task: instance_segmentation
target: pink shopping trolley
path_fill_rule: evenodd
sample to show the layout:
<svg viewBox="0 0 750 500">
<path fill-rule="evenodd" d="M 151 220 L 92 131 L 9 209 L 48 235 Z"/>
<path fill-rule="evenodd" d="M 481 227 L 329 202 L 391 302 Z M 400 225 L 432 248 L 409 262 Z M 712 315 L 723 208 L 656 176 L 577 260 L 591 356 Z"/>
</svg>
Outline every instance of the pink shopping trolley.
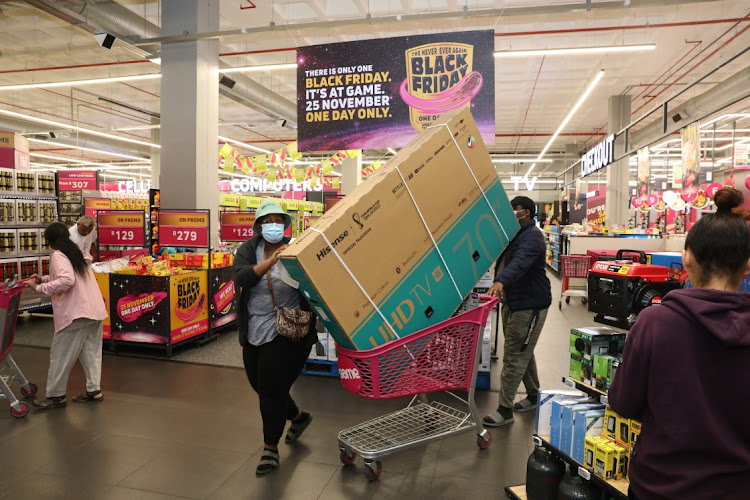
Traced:
<svg viewBox="0 0 750 500">
<path fill-rule="evenodd" d="M 358 454 L 364 459 L 366 478 L 371 481 L 378 479 L 382 470 L 381 457 L 469 430 L 476 430 L 478 447 L 485 450 L 490 444 L 492 435 L 483 427 L 474 399 L 477 373 L 481 352 L 480 338 L 490 313 L 498 302 L 498 298 L 484 298 L 478 307 L 415 333 L 368 351 L 354 351 L 337 346 L 339 374 L 344 387 L 358 396 L 373 399 L 385 399 L 412 396 L 410 403 L 404 409 L 376 418 L 341 431 L 338 436 L 341 462 L 346 465 L 351 464 Z M 454 394 L 458 390 L 469 391 L 466 399 Z M 428 399 L 427 394 L 441 392 L 440 398 Z"/>
<path fill-rule="evenodd" d="M 0 362 L 4 361 L 10 370 L 10 375 L 0 377 L 0 399 L 7 399 L 10 403 L 10 411 L 13 416 L 19 418 L 23 417 L 29 412 L 29 406 L 24 401 L 19 401 L 11 390 L 9 386 L 13 381 L 19 381 L 21 385 L 21 391 L 23 395 L 29 397 L 37 393 L 37 386 L 26 379 L 10 355 L 13 344 L 21 293 L 26 287 L 25 281 L 17 282 L 8 280 L 0 286 Z"/>
</svg>

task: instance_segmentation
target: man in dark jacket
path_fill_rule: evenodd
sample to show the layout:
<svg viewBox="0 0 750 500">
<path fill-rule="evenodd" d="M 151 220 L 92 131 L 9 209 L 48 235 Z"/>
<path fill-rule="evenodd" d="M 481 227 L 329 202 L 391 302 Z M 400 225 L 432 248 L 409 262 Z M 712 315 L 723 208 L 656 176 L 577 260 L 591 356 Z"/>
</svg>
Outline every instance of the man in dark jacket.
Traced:
<svg viewBox="0 0 750 500">
<path fill-rule="evenodd" d="M 536 409 L 539 382 L 534 352 L 551 303 L 551 285 L 546 275 L 545 262 L 546 245 L 543 234 L 534 223 L 535 203 L 527 197 L 519 196 L 510 201 L 520 225 L 520 230 L 499 260 L 493 285 L 486 295 L 501 297 L 503 301 L 502 312 L 502 324 L 505 341 L 498 410 L 484 418 L 484 425 L 496 427 L 514 422 L 513 411 L 523 412 Z M 514 405 L 514 398 L 522 380 L 526 389 L 527 397 Z"/>
</svg>

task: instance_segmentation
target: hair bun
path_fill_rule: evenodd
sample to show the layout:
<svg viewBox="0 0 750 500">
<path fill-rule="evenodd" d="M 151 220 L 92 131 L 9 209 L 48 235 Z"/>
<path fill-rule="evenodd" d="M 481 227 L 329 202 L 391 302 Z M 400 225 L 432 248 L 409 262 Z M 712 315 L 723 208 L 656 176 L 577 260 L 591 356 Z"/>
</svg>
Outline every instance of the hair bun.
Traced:
<svg viewBox="0 0 750 500">
<path fill-rule="evenodd" d="M 744 196 L 739 190 L 732 188 L 723 188 L 716 192 L 714 200 L 717 207 L 717 213 L 731 213 L 732 209 L 741 206 L 744 202 Z"/>
</svg>

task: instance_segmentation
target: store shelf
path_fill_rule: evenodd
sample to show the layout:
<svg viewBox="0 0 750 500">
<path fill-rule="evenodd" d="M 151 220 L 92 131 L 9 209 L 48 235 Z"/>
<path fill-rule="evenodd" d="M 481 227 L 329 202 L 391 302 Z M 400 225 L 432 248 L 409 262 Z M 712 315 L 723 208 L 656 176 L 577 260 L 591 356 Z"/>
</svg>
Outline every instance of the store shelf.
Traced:
<svg viewBox="0 0 750 500">
<path fill-rule="evenodd" d="M 554 446 L 549 441 L 549 436 L 538 436 L 534 436 L 535 444 L 540 445 L 567 463 L 578 468 L 578 472 L 581 477 L 588 480 L 602 488 L 616 499 L 627 499 L 627 495 L 630 483 L 626 479 L 614 480 L 607 480 L 603 479 L 584 468 L 583 465 Z"/>
<path fill-rule="evenodd" d="M 505 492 L 508 498 L 515 500 L 527 500 L 527 497 L 525 485 L 519 485 L 521 486 L 507 487 L 505 488 Z"/>
<path fill-rule="evenodd" d="M 562 381 L 569 387 L 577 389 L 585 393 L 591 397 L 595 398 L 599 400 L 604 404 L 608 404 L 608 400 L 607 393 L 596 388 L 590 385 L 573 379 L 568 377 L 563 377 Z"/>
</svg>

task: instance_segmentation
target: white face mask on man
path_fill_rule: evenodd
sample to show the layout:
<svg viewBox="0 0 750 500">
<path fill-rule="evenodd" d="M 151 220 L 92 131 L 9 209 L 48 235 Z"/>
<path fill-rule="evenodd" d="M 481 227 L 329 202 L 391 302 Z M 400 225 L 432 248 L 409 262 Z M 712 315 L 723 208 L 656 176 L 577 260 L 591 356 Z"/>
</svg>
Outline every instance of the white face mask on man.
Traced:
<svg viewBox="0 0 750 500">
<path fill-rule="evenodd" d="M 523 209 L 519 210 L 514 210 L 515 215 L 517 219 L 519 221 L 525 217 L 525 215 L 526 209 Z"/>
</svg>

